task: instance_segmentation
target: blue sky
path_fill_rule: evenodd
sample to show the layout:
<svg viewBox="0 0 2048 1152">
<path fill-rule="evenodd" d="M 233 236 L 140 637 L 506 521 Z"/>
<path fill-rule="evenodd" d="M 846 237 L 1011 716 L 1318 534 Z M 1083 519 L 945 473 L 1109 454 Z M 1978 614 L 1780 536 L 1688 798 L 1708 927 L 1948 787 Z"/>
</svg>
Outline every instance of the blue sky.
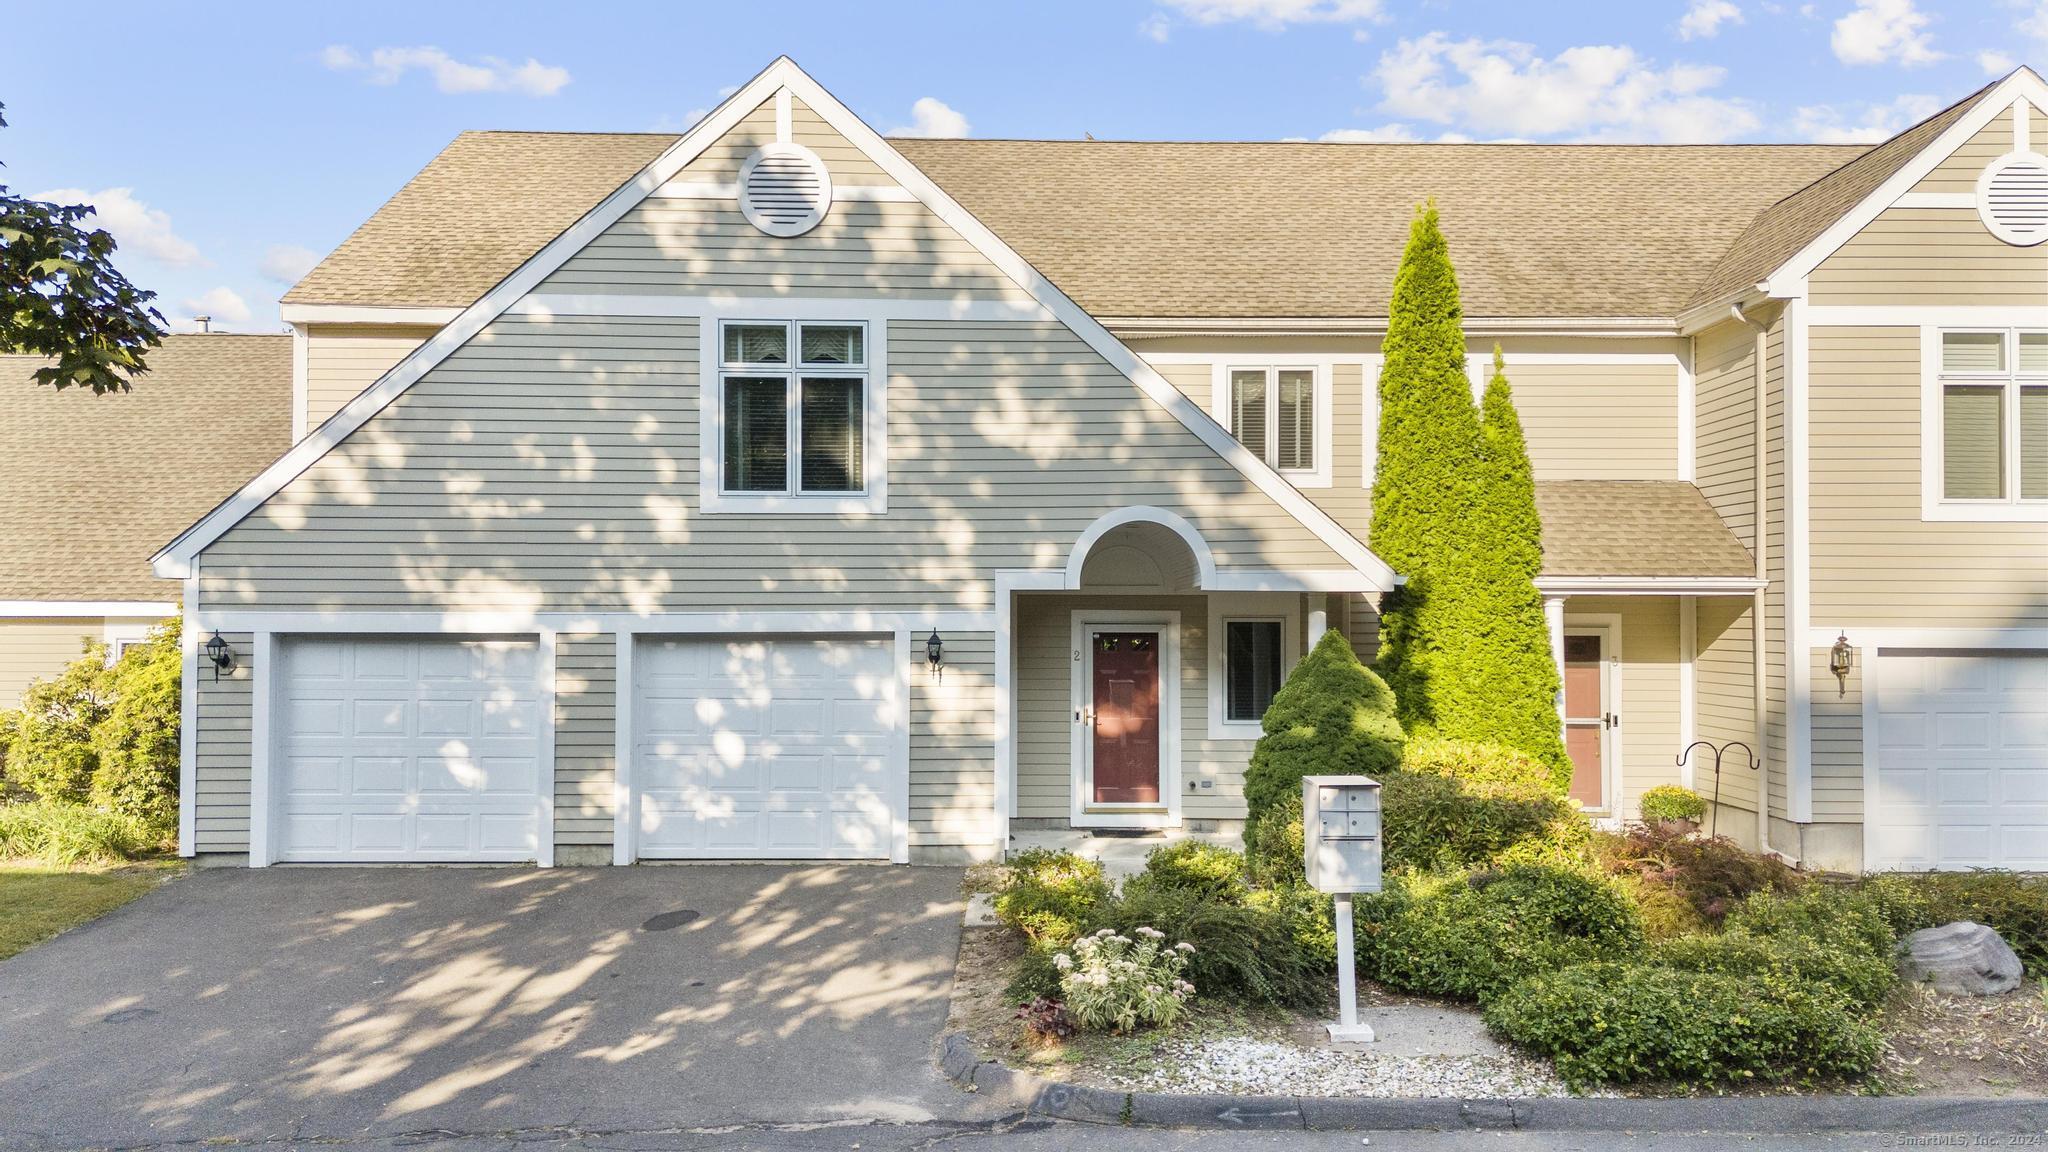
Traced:
<svg viewBox="0 0 2048 1152">
<path fill-rule="evenodd" d="M 1691 142 L 1879 139 L 2021 62 L 2048 71 L 2048 0 L 1644 0 L 1632 3 L 1463 2 L 1448 0 L 1097 0 L 1092 2 L 820 4 L 720 4 L 411 3 L 335 5 L 95 5 L 90 44 L 79 45 L 78 12 L 57 4 L 15 7 L 0 45 L 0 98 L 11 126 L 0 133 L 0 181 L 21 192 L 91 199 L 121 243 L 121 265 L 182 326 L 202 311 L 230 330 L 276 331 L 278 296 L 463 128 L 678 131 L 776 56 L 786 52 L 876 128 L 949 135 L 1163 139 L 1496 139 Z"/>
</svg>

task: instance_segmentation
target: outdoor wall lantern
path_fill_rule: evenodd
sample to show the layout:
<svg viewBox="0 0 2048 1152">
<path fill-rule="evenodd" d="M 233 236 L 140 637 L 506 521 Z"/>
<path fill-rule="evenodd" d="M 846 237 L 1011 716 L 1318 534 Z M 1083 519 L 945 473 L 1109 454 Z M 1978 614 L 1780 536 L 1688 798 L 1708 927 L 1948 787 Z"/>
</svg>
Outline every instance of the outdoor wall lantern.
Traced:
<svg viewBox="0 0 2048 1152">
<path fill-rule="evenodd" d="M 1854 649 L 1843 632 L 1829 649 L 1829 671 L 1838 678 L 1839 694 L 1846 695 L 1846 681 L 1854 663 Z"/>
<path fill-rule="evenodd" d="M 216 629 L 205 645 L 205 653 L 214 670 L 213 679 L 217 682 L 221 673 L 231 671 L 235 666 L 235 653 L 230 645 Z"/>
<path fill-rule="evenodd" d="M 935 627 L 925 642 L 925 653 L 929 671 L 935 677 L 940 674 L 944 664 L 943 641 Z"/>
</svg>

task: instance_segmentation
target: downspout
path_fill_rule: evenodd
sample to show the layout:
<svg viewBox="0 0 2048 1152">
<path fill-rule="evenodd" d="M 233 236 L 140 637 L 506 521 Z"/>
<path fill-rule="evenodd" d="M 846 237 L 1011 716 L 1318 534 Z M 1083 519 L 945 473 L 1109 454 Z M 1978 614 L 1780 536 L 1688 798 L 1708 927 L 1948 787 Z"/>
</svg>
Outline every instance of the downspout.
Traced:
<svg viewBox="0 0 2048 1152">
<path fill-rule="evenodd" d="M 1752 665 L 1755 756 L 1758 765 L 1756 818 L 1760 852 L 1769 854 L 1768 786 L 1770 775 L 1768 732 L 1767 637 L 1766 611 L 1768 580 L 1767 541 L 1768 494 L 1767 489 L 1767 339 L 1768 325 L 1752 320 L 1739 302 L 1730 306 L 1731 316 L 1752 330 L 1754 337 L 1753 363 L 1755 385 L 1753 423 L 1753 530 L 1755 575 L 1759 582 L 1752 599 Z"/>
</svg>

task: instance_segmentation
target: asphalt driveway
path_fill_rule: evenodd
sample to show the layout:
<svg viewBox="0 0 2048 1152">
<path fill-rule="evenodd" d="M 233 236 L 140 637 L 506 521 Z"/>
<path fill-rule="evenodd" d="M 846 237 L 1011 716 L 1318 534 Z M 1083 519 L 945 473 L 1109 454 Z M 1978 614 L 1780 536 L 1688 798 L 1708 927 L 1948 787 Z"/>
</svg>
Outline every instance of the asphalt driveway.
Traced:
<svg viewBox="0 0 2048 1152">
<path fill-rule="evenodd" d="M 181 879 L 98 922 L 0 963 L 0 1146 L 113 1146 L 218 1139 L 321 1139 L 428 1132 L 485 1133 L 563 1126 L 591 1131 L 733 1124 L 970 1119 L 975 1104 L 938 1077 L 929 1057 L 947 1012 L 961 913 L 957 869 L 740 865 L 539 871 L 453 868 L 208 870 Z"/>
</svg>

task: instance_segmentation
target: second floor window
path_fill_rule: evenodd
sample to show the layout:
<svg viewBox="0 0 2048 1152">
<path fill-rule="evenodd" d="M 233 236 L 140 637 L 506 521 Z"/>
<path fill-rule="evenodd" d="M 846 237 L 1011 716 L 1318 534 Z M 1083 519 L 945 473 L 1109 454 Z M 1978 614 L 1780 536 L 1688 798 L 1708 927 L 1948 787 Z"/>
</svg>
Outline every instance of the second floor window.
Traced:
<svg viewBox="0 0 2048 1152">
<path fill-rule="evenodd" d="M 1945 501 L 2000 503 L 2048 501 L 2048 331 L 1986 329 L 1942 332 L 1939 356 L 1941 486 Z"/>
<path fill-rule="evenodd" d="M 720 325 L 721 489 L 727 493 L 778 495 L 846 495 L 866 491 L 865 438 L 867 391 L 867 341 L 865 324 L 737 321 Z"/>
<path fill-rule="evenodd" d="M 1229 370 L 1229 426 L 1234 436 L 1247 448 L 1277 470 L 1289 471 L 1313 471 L 1316 467 L 1316 385 L 1314 368 L 1273 368 L 1233 368 Z"/>
</svg>

